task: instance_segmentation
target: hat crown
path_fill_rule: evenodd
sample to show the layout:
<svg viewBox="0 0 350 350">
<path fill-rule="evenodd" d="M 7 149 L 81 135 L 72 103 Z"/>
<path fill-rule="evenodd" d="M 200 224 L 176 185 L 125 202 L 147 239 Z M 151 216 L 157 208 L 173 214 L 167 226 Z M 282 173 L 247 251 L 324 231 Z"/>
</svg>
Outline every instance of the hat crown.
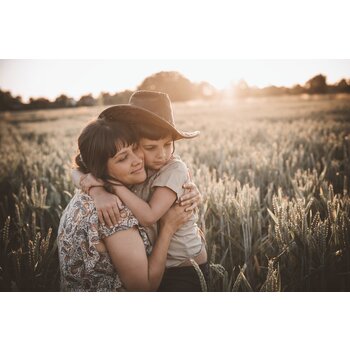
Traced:
<svg viewBox="0 0 350 350">
<path fill-rule="evenodd" d="M 129 104 L 149 111 L 155 114 L 162 119 L 166 121 L 175 127 L 175 125 L 171 103 L 169 96 L 165 93 L 152 91 L 143 90 L 139 90 L 132 94 L 129 101 Z"/>
<path fill-rule="evenodd" d="M 165 93 L 145 90 L 140 90 L 133 93 L 130 98 L 128 104 L 121 104 L 109 107 L 101 112 L 98 118 L 104 118 L 110 121 L 122 121 L 131 123 L 131 124 L 143 122 L 169 129 L 172 133 L 175 141 L 184 138 L 188 139 L 193 138 L 199 135 L 200 131 L 187 132 L 178 130 L 175 125 L 171 103 L 169 96 Z"/>
</svg>

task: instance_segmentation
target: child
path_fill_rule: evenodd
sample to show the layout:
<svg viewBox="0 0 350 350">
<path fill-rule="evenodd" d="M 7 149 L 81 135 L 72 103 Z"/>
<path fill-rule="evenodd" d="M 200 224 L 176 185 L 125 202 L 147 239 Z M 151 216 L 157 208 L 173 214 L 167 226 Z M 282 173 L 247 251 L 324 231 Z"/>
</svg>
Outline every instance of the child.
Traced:
<svg viewBox="0 0 350 350">
<path fill-rule="evenodd" d="M 127 206 L 143 226 L 147 227 L 152 241 L 157 235 L 157 222 L 167 211 L 183 194 L 183 184 L 189 180 L 189 175 L 187 167 L 178 156 L 174 156 L 174 141 L 183 138 L 194 138 L 199 132 L 188 133 L 177 130 L 174 123 L 170 101 L 167 94 L 147 91 L 138 91 L 132 95 L 129 105 L 120 105 L 112 107 L 103 112 L 100 117 L 108 119 L 109 110 L 113 111 L 115 116 L 116 109 L 123 110 L 135 110 L 135 117 L 127 119 L 135 128 L 139 137 L 139 146 L 144 155 L 144 160 L 147 171 L 147 180 L 142 184 L 133 186 L 132 190 L 115 181 L 114 189 L 116 194 Z M 165 272 L 159 291 L 201 291 L 199 279 L 190 260 L 191 258 L 198 264 L 206 279 L 208 274 L 207 256 L 204 239 L 196 223 L 198 217 L 193 213 L 189 221 L 185 224 L 173 235 L 168 252 Z M 99 186 L 100 182 L 89 177 L 85 181 L 85 187 Z M 123 113 L 121 113 L 119 120 L 123 120 Z"/>
</svg>

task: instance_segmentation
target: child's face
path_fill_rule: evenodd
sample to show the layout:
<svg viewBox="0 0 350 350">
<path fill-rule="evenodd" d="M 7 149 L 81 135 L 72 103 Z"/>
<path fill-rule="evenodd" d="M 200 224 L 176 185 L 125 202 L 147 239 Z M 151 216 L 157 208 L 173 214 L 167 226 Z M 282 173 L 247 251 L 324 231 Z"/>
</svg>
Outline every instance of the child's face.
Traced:
<svg viewBox="0 0 350 350">
<path fill-rule="evenodd" d="M 144 154 L 145 167 L 155 170 L 158 170 L 168 162 L 172 155 L 173 151 L 173 141 L 171 136 L 162 139 L 156 140 L 152 140 L 145 138 L 141 138 L 139 141 L 139 145 Z"/>
</svg>

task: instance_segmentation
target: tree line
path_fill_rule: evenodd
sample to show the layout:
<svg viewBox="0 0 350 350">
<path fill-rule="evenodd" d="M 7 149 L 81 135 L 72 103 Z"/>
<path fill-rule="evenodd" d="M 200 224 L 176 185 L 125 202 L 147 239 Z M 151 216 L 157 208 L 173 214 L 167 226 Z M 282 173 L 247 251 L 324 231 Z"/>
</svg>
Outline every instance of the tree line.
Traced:
<svg viewBox="0 0 350 350">
<path fill-rule="evenodd" d="M 0 111 L 32 110 L 41 109 L 76 107 L 85 106 L 108 105 L 113 105 L 117 104 L 128 103 L 130 96 L 134 91 L 130 90 L 126 90 L 112 94 L 108 92 L 101 92 L 96 99 L 90 94 L 82 96 L 78 100 L 63 94 L 59 96 L 53 101 L 43 97 L 35 99 L 30 97 L 28 104 L 23 102 L 21 96 L 14 97 L 9 91 L 4 91 L 0 89 Z M 183 101 L 195 99 L 203 99 L 212 98 L 217 92 L 213 86 L 206 82 L 194 83 L 179 73 L 174 71 L 168 72 L 160 72 L 152 75 L 144 79 L 142 83 L 137 88 L 137 90 L 153 90 L 162 91 L 168 93 L 172 101 Z"/>
<path fill-rule="evenodd" d="M 320 74 L 313 77 L 306 82 L 304 86 L 297 84 L 290 88 L 286 87 L 268 86 L 263 88 L 251 87 L 243 80 L 233 87 L 234 95 L 240 97 L 252 97 L 277 95 L 289 95 L 312 94 L 327 94 L 346 93 L 350 93 L 350 79 L 342 79 L 338 82 L 332 85 L 327 85 L 327 76 Z"/>
<path fill-rule="evenodd" d="M 4 91 L 0 89 L 0 111 L 32 110 L 41 109 L 60 108 L 103 105 L 111 105 L 124 103 L 128 103 L 130 97 L 133 92 L 132 90 L 126 90 L 112 94 L 108 92 L 101 92 L 99 96 L 95 99 L 91 94 L 83 95 L 77 100 L 71 97 L 61 94 L 53 102 L 43 97 L 35 99 L 31 97 L 28 103 L 23 102 L 21 96 L 14 97 L 9 91 Z M 178 72 L 174 71 L 163 71 L 154 74 L 144 79 L 137 89 L 152 90 L 161 91 L 169 94 L 170 98 L 173 102 L 200 99 L 215 99 L 223 96 L 226 92 L 215 89 L 212 85 L 207 82 L 194 83 Z M 273 95 L 284 95 L 313 94 L 338 93 L 350 93 L 350 80 L 342 79 L 337 83 L 333 85 L 328 85 L 326 76 L 319 74 L 307 81 L 304 86 L 298 84 L 290 88 L 286 87 L 282 87 L 270 86 L 262 88 L 252 87 L 242 80 L 233 87 L 233 95 L 240 98 Z"/>
</svg>

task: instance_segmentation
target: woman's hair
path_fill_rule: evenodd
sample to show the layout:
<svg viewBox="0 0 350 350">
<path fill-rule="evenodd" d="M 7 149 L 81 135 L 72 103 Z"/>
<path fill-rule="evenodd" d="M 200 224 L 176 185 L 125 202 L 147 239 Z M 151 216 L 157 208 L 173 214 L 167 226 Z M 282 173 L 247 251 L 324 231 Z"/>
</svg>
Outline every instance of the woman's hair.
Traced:
<svg viewBox="0 0 350 350">
<path fill-rule="evenodd" d="M 79 170 L 85 173 L 90 173 L 97 178 L 104 179 L 104 180 L 108 178 L 107 169 L 107 163 L 108 159 L 114 156 L 118 151 L 124 147 L 127 147 L 137 142 L 137 136 L 129 124 L 117 121 L 109 122 L 103 119 L 96 119 L 88 124 L 81 133 L 78 139 L 79 154 L 75 157 L 75 163 Z"/>
<path fill-rule="evenodd" d="M 135 126 L 134 126 L 139 140 L 141 138 L 146 138 L 155 141 L 170 136 L 175 140 L 175 136 L 171 130 L 165 127 L 160 126 L 152 123 L 148 123 L 142 122 L 143 123 L 135 124 Z"/>
</svg>

